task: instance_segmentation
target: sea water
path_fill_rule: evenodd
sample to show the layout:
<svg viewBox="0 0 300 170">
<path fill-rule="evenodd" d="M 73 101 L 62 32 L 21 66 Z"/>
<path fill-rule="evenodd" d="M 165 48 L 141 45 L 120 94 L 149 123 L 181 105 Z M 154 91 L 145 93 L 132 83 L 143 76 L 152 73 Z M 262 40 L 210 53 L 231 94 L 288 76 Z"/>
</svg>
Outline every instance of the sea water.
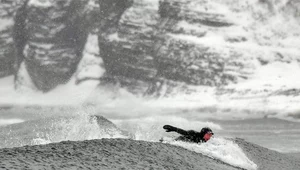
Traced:
<svg viewBox="0 0 300 170">
<path fill-rule="evenodd" d="M 216 137 L 217 138 L 213 138 L 208 142 L 200 144 L 181 142 L 183 141 L 173 141 L 165 142 L 175 145 L 180 146 L 198 153 L 202 153 L 202 154 L 212 158 L 220 160 L 233 166 L 243 168 L 249 170 L 256 170 L 258 166 L 247 157 L 239 146 L 232 141 L 224 138 Z"/>
<path fill-rule="evenodd" d="M 141 140 L 155 142 L 159 142 L 161 138 L 169 138 L 169 144 L 177 145 L 222 161 L 237 167 L 248 169 L 256 169 L 255 163 L 248 159 L 239 146 L 233 142 L 230 138 L 240 137 L 246 140 L 277 151 L 286 153 L 299 152 L 300 134 L 300 123 L 271 118 L 253 119 L 237 120 L 199 119 L 191 118 L 191 115 L 187 116 L 182 116 L 189 113 L 186 111 L 178 111 L 162 109 L 144 110 L 147 114 L 147 117 L 142 113 L 138 116 L 138 110 L 133 111 L 134 115 L 128 110 L 124 110 L 122 117 L 118 110 L 114 111 L 111 109 L 98 110 L 94 107 L 68 107 L 39 107 L 35 106 L 27 107 L 20 106 L 0 109 L 1 120 L 10 120 L 0 126 L 0 147 L 17 147 L 27 145 L 37 145 L 63 141 L 67 140 L 76 141 L 106 138 L 128 138 L 118 133 L 108 135 L 100 129 L 96 122 L 88 119 L 89 115 L 104 115 L 121 129 L 128 131 L 133 134 L 132 138 L 136 140 Z M 175 142 L 171 140 L 179 135 L 173 132 L 168 133 L 161 127 L 166 124 L 173 125 L 188 130 L 190 129 L 199 130 L 203 127 L 207 126 L 213 129 L 215 135 L 209 142 L 200 145 L 181 142 Z M 26 117 L 23 113 L 27 113 Z"/>
<path fill-rule="evenodd" d="M 222 161 L 229 164 L 247 169 L 255 169 L 256 165 L 246 157 L 241 149 L 230 138 L 240 137 L 264 147 L 286 153 L 294 153 L 299 152 L 300 134 L 299 130 L 300 126 L 296 119 L 289 121 L 272 118 L 267 114 L 253 110 L 249 110 L 246 112 L 237 112 L 234 110 L 219 110 L 215 104 L 217 102 L 213 97 L 210 90 L 205 90 L 200 94 L 201 98 L 197 98 L 193 99 L 192 96 L 184 96 L 169 98 L 148 99 L 136 97 L 121 89 L 116 96 L 115 94 L 108 94 L 102 91 L 91 92 L 98 95 L 85 99 L 87 95 L 78 90 L 73 94 L 74 89 L 70 88 L 69 93 L 62 97 L 62 92 L 69 91 L 62 88 L 55 89 L 53 93 L 45 94 L 29 93 L 22 94 L 12 91 L 9 94 L 6 87 L 0 89 L 1 94 L 5 93 L 6 95 L 0 96 L 0 148 L 5 148 L 18 147 L 26 145 L 38 145 L 69 140 L 73 141 L 77 141 L 106 138 L 132 138 L 136 140 L 141 140 L 155 142 L 159 142 L 161 138 L 167 137 L 171 139 L 177 138 L 178 134 L 173 132 L 167 134 L 161 126 L 168 124 L 187 130 L 201 130 L 201 128 L 207 126 L 214 130 L 215 137 L 207 143 L 196 147 L 192 144 L 181 143 L 171 141 L 171 144 L 180 146 Z M 102 115 L 111 121 L 118 127 L 123 130 L 130 132 L 131 136 L 125 136 L 117 132 L 108 134 L 99 127 L 96 121 L 90 121 L 89 115 Z M 7 84 L 11 87 L 11 82 Z M 236 157 L 241 158 L 236 161 Z"/>
</svg>

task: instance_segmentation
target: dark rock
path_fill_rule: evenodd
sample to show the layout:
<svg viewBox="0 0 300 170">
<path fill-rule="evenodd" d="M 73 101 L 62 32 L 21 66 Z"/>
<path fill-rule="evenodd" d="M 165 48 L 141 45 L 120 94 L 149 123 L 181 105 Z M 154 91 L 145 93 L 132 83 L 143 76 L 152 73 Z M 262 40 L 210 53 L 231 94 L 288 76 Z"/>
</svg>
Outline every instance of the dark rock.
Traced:
<svg viewBox="0 0 300 170">
<path fill-rule="evenodd" d="M 47 92 L 59 85 L 68 82 L 76 72 L 77 67 L 82 58 L 88 35 L 98 35 L 99 52 L 96 56 L 102 57 L 105 70 L 104 76 L 85 76 L 77 79 L 76 84 L 91 80 L 95 81 L 101 80 L 101 86 L 111 87 L 111 85 L 124 87 L 132 93 L 159 96 L 168 94 L 178 88 L 186 89 L 189 94 L 191 86 L 208 86 L 221 87 L 247 79 L 259 65 L 266 65 L 274 61 L 290 63 L 295 54 L 284 51 L 277 50 L 274 44 L 278 39 L 278 47 L 283 48 L 285 40 L 280 43 L 282 38 L 289 36 L 298 36 L 298 32 L 287 33 L 283 30 L 272 30 L 266 35 L 261 35 L 260 32 L 246 24 L 242 25 L 233 19 L 232 14 L 237 17 L 247 14 L 252 19 L 258 22 L 258 26 L 263 25 L 268 19 L 267 13 L 272 17 L 276 14 L 278 3 L 267 0 L 261 0 L 256 3 L 264 11 L 243 11 L 255 4 L 244 3 L 232 5 L 227 2 L 216 2 L 185 0 L 85 0 L 80 1 L 68 0 L 48 1 L 42 5 L 35 4 L 30 0 L 7 0 L 1 1 L 0 14 L 0 20 L 9 20 L 9 24 L 5 27 L 0 27 L 0 76 L 10 75 L 15 67 L 16 87 L 29 76 L 35 89 Z M 300 18 L 297 13 L 300 5 L 297 0 L 291 0 L 279 8 L 287 15 L 294 15 L 296 19 Z M 219 8 L 224 6 L 224 11 L 216 12 Z M 270 50 L 265 50 L 259 46 L 270 47 Z M 290 49 L 298 49 L 293 44 Z M 254 48 L 246 47 L 250 43 Z M 232 33 L 237 29 L 239 33 Z M 264 56 L 271 56 L 271 60 Z"/>
<path fill-rule="evenodd" d="M 199 38 L 204 37 L 206 33 L 205 29 L 199 30 L 192 30 L 184 28 L 181 24 L 183 22 L 190 24 L 203 25 L 211 27 L 228 27 L 234 24 L 226 20 L 224 15 L 218 14 L 200 12 L 196 10 L 190 10 L 192 1 L 172 1 L 164 0 L 157 4 L 151 4 L 145 1 L 135 1 L 130 9 L 125 11 L 118 24 L 117 21 L 113 28 L 103 33 L 99 37 L 99 43 L 101 54 L 104 61 L 106 72 L 105 78 L 103 78 L 102 84 L 108 83 L 117 84 L 128 89 L 132 92 L 141 91 L 138 93 L 153 94 L 161 93 L 162 85 L 173 84 L 172 86 L 167 86 L 167 88 L 178 88 L 183 83 L 190 85 L 197 85 L 218 86 L 227 84 L 236 81 L 236 75 L 228 74 L 226 66 L 233 65 L 238 69 L 244 65 L 233 63 L 222 56 L 222 51 L 218 52 L 208 45 L 178 38 L 181 36 L 191 36 Z M 239 52 L 233 50 L 228 52 L 233 56 L 240 56 Z M 102 25 L 100 30 L 106 29 Z"/>
<path fill-rule="evenodd" d="M 232 23 L 226 20 L 224 15 L 211 13 L 207 13 L 191 9 L 192 1 L 181 1 L 183 0 L 172 1 L 164 0 L 166 1 L 161 1 L 159 9 L 160 17 L 160 21 L 158 24 L 159 32 L 156 36 L 159 41 L 155 43 L 159 48 L 156 53 L 157 57 L 157 65 L 158 75 L 169 80 L 180 82 L 184 82 L 193 85 L 198 85 L 217 86 L 226 84 L 229 82 L 234 82 L 236 78 L 230 74 L 226 74 L 226 58 L 220 56 L 224 54 L 222 54 L 212 48 L 211 46 L 204 43 L 199 43 L 189 40 L 190 36 L 199 38 L 199 40 L 206 35 L 205 29 L 200 30 L 190 30 L 184 27 L 181 23 L 192 25 L 203 25 L 213 27 L 227 27 L 233 25 Z M 186 40 L 179 37 L 187 38 Z"/>
<path fill-rule="evenodd" d="M 287 13 L 291 13 L 297 20 L 298 18 L 299 23 L 300 21 L 300 16 L 299 12 L 300 8 L 300 2 L 297 0 L 289 0 L 287 3 L 286 7 L 284 9 Z"/>
<path fill-rule="evenodd" d="M 51 6 L 39 6 L 35 4 L 28 4 L 23 11 L 18 11 L 25 14 L 19 17 L 15 17 L 18 23 L 25 23 L 25 27 L 18 29 L 22 36 L 16 36 L 16 41 L 27 42 L 23 44 L 24 51 L 20 47 L 19 49 L 24 52 L 17 57 L 21 57 L 23 53 L 27 70 L 34 84 L 39 90 L 48 91 L 60 84 L 67 82 L 74 73 L 79 62 L 82 56 L 82 50 L 86 41 L 87 35 L 87 30 L 84 17 L 84 5 L 87 1 L 73 1 L 69 0 L 65 1 L 50 1 L 52 2 Z M 24 34 L 26 38 L 24 41 Z"/>
<path fill-rule="evenodd" d="M 5 76 L 13 74 L 14 56 L 13 58 L 14 50 L 14 45 L 12 39 L 11 27 L 7 27 L 9 28 L 4 28 L 4 30 L 0 30 L 0 69 L 0 78 Z M 1 23 L 1 19 L 0 21 Z"/>
<path fill-rule="evenodd" d="M 14 34 L 14 25 L 17 25 L 15 21 L 14 22 L 15 15 L 16 17 L 17 10 L 21 8 L 25 1 L 26 0 L 7 0 L 3 1 L 4 0 L 0 1 L 0 24 L 1 22 L 0 29 L 0 78 L 4 76 L 6 76 L 10 75 L 14 73 L 15 53 L 15 45 L 13 40 Z"/>
<path fill-rule="evenodd" d="M 104 63 L 104 66 L 106 70 L 106 74 L 102 79 L 102 84 L 105 83 L 113 84 L 120 83 L 121 86 L 125 86 L 134 89 L 139 86 L 145 81 L 151 81 L 156 74 L 152 52 L 153 38 L 151 35 L 155 23 L 150 23 L 156 15 L 156 11 L 151 9 L 147 9 L 148 4 L 142 1 L 136 1 L 132 4 L 133 1 L 125 0 L 121 1 L 112 1 L 113 5 L 109 8 L 109 13 L 105 10 L 109 7 L 100 4 L 100 8 L 104 19 L 105 18 L 100 27 L 99 46 Z M 144 18 L 149 18 L 146 24 Z"/>
</svg>

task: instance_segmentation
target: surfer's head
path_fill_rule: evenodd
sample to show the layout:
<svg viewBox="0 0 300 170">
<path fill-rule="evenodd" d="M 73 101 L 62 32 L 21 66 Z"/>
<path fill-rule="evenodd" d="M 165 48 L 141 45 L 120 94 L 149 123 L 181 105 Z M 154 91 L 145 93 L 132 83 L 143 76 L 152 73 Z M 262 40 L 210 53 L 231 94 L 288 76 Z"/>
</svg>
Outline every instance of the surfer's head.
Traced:
<svg viewBox="0 0 300 170">
<path fill-rule="evenodd" d="M 205 127 L 203 128 L 202 128 L 200 133 L 205 134 L 203 135 L 203 139 L 206 143 L 209 139 L 210 141 L 210 139 L 214 134 L 210 128 L 206 127 Z"/>
</svg>

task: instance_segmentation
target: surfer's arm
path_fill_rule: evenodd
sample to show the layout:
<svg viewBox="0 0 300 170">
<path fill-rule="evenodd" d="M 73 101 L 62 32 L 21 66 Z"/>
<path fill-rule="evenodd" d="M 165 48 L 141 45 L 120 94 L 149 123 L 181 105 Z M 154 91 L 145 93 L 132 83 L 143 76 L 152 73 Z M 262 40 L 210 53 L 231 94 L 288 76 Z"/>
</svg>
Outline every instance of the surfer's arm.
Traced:
<svg viewBox="0 0 300 170">
<path fill-rule="evenodd" d="M 185 136 L 190 134 L 188 133 L 189 132 L 182 129 L 168 125 L 164 125 L 163 128 L 166 129 L 166 132 L 172 132 L 173 131 Z"/>
<path fill-rule="evenodd" d="M 178 133 L 184 136 L 185 136 L 189 135 L 189 131 L 186 131 L 182 129 L 178 128 L 176 130 L 177 134 Z"/>
</svg>

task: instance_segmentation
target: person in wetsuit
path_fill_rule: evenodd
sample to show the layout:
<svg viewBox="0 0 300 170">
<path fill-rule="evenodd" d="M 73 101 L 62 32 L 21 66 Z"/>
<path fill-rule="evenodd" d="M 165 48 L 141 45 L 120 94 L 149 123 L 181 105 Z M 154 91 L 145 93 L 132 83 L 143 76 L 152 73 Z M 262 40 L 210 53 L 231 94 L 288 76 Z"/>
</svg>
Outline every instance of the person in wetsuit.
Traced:
<svg viewBox="0 0 300 170">
<path fill-rule="evenodd" d="M 210 139 L 213 134 L 214 136 L 214 134 L 210 128 L 206 127 L 202 128 L 200 132 L 199 132 L 192 130 L 188 130 L 188 131 L 175 127 L 174 127 L 170 125 L 164 125 L 163 128 L 164 130 L 165 128 L 166 132 L 176 132 L 182 135 L 175 139 L 176 140 L 177 140 L 189 142 L 199 143 L 206 142 Z"/>
</svg>

